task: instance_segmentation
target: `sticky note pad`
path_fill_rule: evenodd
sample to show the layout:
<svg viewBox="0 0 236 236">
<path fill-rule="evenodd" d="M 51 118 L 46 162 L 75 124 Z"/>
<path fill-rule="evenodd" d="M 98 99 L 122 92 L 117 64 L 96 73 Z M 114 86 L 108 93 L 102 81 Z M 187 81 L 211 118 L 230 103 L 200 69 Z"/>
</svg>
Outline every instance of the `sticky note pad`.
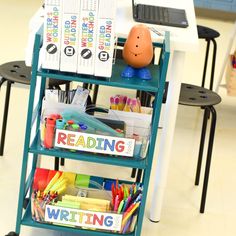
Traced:
<svg viewBox="0 0 236 236">
<path fill-rule="evenodd" d="M 68 185 L 74 185 L 75 184 L 76 174 L 71 172 L 63 172 L 63 175 L 67 180 Z"/>
<path fill-rule="evenodd" d="M 104 181 L 104 178 L 100 177 L 92 176 L 90 178 L 89 188 L 102 189 Z"/>
<path fill-rule="evenodd" d="M 55 204 L 56 206 L 65 207 L 72 208 L 76 209 L 75 208 L 79 209 L 80 207 L 80 203 L 78 202 L 66 200 L 62 200 L 64 201 L 59 201 L 56 203 Z"/>
<path fill-rule="evenodd" d="M 75 185 L 79 187 L 89 187 L 90 177 L 89 175 L 79 174 L 76 175 Z"/>
</svg>

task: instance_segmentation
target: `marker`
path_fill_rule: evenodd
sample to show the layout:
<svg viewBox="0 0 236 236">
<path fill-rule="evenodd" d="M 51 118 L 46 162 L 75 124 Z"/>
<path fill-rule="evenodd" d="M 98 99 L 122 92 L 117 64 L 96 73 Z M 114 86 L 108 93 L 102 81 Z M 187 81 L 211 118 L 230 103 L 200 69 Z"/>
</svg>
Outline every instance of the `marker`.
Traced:
<svg viewBox="0 0 236 236">
<path fill-rule="evenodd" d="M 44 143 L 44 147 L 47 148 L 51 148 L 53 147 L 54 133 L 55 126 L 56 122 L 56 120 L 52 118 L 47 118 L 46 123 L 45 134 Z"/>
<path fill-rule="evenodd" d="M 119 214 L 121 212 L 124 205 L 124 200 L 122 200 L 119 205 L 117 213 Z"/>
<path fill-rule="evenodd" d="M 117 212 L 119 203 L 119 197 L 120 196 L 116 195 L 114 207 L 114 211 Z"/>
</svg>

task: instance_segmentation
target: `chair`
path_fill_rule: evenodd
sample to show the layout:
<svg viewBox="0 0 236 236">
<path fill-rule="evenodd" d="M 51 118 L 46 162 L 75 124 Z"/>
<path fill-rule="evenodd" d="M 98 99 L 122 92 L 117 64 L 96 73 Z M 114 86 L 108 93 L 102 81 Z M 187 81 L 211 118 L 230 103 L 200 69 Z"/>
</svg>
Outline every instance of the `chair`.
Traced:
<svg viewBox="0 0 236 236">
<path fill-rule="evenodd" d="M 207 43 L 204 64 L 201 87 L 189 84 L 181 83 L 181 88 L 179 100 L 179 104 L 189 106 L 195 106 L 204 109 L 204 115 L 201 134 L 196 175 L 195 180 L 195 185 L 199 185 L 200 175 L 204 148 L 207 125 L 207 121 L 211 115 L 211 125 L 209 135 L 209 141 L 207 150 L 207 154 L 205 172 L 201 201 L 200 208 L 200 213 L 204 213 L 207 191 L 210 169 L 214 138 L 216 122 L 217 115 L 214 106 L 221 102 L 221 99 L 219 95 L 212 91 L 213 89 L 215 66 L 217 49 L 217 45 L 215 39 L 221 35 L 213 29 L 203 26 L 198 25 L 197 27 L 199 39 L 205 39 Z M 209 85 L 209 89 L 205 89 L 206 75 L 208 63 L 209 53 L 211 43 L 213 44 L 213 48 L 212 57 L 210 79 Z M 140 97 L 141 103 L 144 106 L 151 106 L 151 98 L 152 94 L 140 91 L 138 91 L 136 95 Z M 136 169 L 133 169 L 131 175 L 134 178 L 136 175 L 136 181 L 140 182 L 142 174 L 142 170 L 138 170 L 137 177 L 136 174 Z M 165 103 L 168 91 L 168 82 L 166 82 L 166 86 L 165 93 L 163 99 L 163 103 Z"/>
<path fill-rule="evenodd" d="M 7 84 L 6 89 L 5 102 L 3 116 L 2 127 L 0 145 L 0 156 L 2 156 L 4 152 L 5 139 L 7 124 L 8 113 L 9 105 L 11 90 L 11 85 L 15 83 L 30 85 L 31 71 L 31 67 L 26 66 L 24 61 L 11 61 L 0 66 L 0 76 L 2 77 L 0 81 L 0 89 L 2 85 L 5 81 Z M 71 81 L 57 80 L 53 79 L 49 79 L 49 81 L 48 88 L 53 89 L 53 88 L 60 89 L 60 85 L 66 84 L 66 90 L 69 90 L 70 82 Z M 56 156 L 55 159 L 55 169 L 59 169 L 59 160 Z M 63 159 L 61 159 L 61 165 L 64 165 Z"/>
</svg>

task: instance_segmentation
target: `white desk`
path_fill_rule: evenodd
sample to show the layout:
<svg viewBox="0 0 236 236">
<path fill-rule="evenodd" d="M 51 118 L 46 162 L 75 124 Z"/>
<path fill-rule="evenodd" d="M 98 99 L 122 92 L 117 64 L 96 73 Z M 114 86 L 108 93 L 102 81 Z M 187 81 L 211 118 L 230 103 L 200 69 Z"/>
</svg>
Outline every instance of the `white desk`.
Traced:
<svg viewBox="0 0 236 236">
<path fill-rule="evenodd" d="M 146 4 L 159 5 L 177 8 L 181 8 L 186 10 L 187 17 L 189 24 L 189 28 L 181 28 L 153 25 L 149 25 L 150 27 L 154 27 L 159 31 L 170 31 L 170 36 L 171 57 L 167 76 L 167 80 L 169 80 L 169 87 L 164 116 L 163 127 L 159 148 L 157 148 L 157 166 L 153 167 L 153 171 L 155 171 L 155 182 L 153 192 L 150 215 L 150 220 L 156 222 L 160 220 L 161 211 L 165 187 L 166 185 L 168 169 L 171 155 L 171 149 L 174 133 L 177 110 L 180 90 L 181 82 L 183 75 L 183 68 L 185 60 L 185 53 L 188 51 L 196 51 L 198 48 L 198 40 L 193 0 L 146 0 L 140 1 L 136 0 L 136 2 L 142 2 Z M 132 14 L 132 0 L 117 0 L 118 7 L 117 14 L 117 23 L 116 27 L 118 35 L 119 36 L 127 37 L 131 27 L 138 23 L 133 21 Z M 153 40 L 158 42 L 164 39 L 154 33 L 152 33 Z"/>
</svg>

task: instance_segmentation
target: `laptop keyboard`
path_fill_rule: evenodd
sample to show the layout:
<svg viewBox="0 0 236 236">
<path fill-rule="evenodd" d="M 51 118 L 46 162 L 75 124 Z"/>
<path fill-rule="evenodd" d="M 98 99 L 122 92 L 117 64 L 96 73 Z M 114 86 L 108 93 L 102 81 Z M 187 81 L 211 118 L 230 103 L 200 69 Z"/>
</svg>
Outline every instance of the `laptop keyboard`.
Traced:
<svg viewBox="0 0 236 236">
<path fill-rule="evenodd" d="M 137 13 L 139 19 L 139 17 L 142 18 L 150 20 L 148 21 L 159 22 L 168 22 L 169 20 L 168 10 L 166 8 L 162 7 L 155 7 L 147 5 L 137 5 L 138 9 L 137 8 L 138 14 Z"/>
</svg>

